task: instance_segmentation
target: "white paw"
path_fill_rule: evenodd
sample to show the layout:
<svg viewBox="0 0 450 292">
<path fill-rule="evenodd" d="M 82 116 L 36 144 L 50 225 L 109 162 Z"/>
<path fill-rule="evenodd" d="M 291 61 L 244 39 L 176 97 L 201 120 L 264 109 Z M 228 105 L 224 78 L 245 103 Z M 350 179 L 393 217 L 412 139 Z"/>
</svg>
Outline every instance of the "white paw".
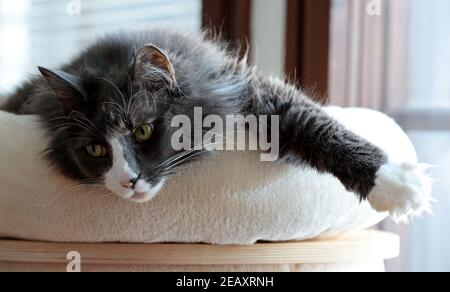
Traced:
<svg viewBox="0 0 450 292">
<path fill-rule="evenodd" d="M 385 163 L 379 170 L 376 177 L 375 186 L 368 196 L 368 199 L 372 207 L 379 212 L 389 212 L 392 218 L 398 222 L 407 222 L 411 217 L 420 215 L 424 212 L 431 212 L 431 203 L 432 179 L 424 173 L 429 166 L 420 164 L 402 163 L 404 164 L 389 163 Z"/>
</svg>

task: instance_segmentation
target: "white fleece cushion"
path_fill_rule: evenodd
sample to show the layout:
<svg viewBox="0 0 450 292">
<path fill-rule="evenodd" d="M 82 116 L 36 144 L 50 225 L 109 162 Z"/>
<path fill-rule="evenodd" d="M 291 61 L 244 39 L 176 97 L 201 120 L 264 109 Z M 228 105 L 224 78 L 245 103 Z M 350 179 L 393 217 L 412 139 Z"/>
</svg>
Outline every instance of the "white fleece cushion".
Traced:
<svg viewBox="0 0 450 292">
<path fill-rule="evenodd" d="M 191 166 L 184 174 L 170 180 L 159 195 L 150 202 L 140 205 L 124 201 L 104 191 L 80 186 L 56 173 L 42 157 L 41 152 L 46 147 L 46 139 L 33 116 L 15 116 L 0 111 L 0 237 L 48 241 L 79 242 L 201 242 L 223 244 L 250 244 L 260 240 L 273 241 L 303 239 L 369 227 L 386 217 L 373 211 L 367 203 L 360 204 L 356 196 L 346 191 L 337 179 L 327 174 L 320 174 L 308 167 L 296 167 L 259 161 L 259 153 L 226 152 Z M 329 108 L 329 112 L 353 130 L 381 147 L 398 160 L 416 162 L 416 155 L 411 143 L 403 132 L 393 121 L 382 114 L 370 110 Z"/>
</svg>

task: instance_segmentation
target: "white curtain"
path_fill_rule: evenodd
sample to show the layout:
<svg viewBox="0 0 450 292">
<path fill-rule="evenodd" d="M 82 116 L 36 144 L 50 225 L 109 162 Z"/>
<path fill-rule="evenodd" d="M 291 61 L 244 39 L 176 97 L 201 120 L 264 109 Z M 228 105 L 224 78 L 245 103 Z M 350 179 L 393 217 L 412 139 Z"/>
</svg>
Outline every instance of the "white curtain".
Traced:
<svg viewBox="0 0 450 292">
<path fill-rule="evenodd" d="M 385 222 L 383 228 L 399 233 L 402 238 L 402 255 L 398 260 L 389 262 L 388 269 L 392 271 L 450 271 L 450 212 L 446 209 L 450 209 L 450 0 L 332 0 L 332 25 L 330 83 L 330 97 L 332 103 L 344 106 L 358 106 L 369 107 L 384 111 L 394 117 L 408 133 L 417 150 L 420 161 L 436 165 L 430 172 L 437 180 L 432 194 L 437 201 L 434 205 L 434 215 L 426 215 L 407 226 L 399 226 L 389 221 Z M 368 15 L 366 7 L 371 3 L 380 4 L 379 15 Z"/>
<path fill-rule="evenodd" d="M 425 131 L 412 131 L 409 134 L 418 152 L 419 159 L 430 163 L 436 165 L 432 172 L 437 181 L 433 190 L 433 196 L 437 201 L 433 207 L 434 215 L 426 215 L 415 221 L 402 232 L 403 236 L 403 246 L 404 246 L 401 265 L 405 271 L 428 271 L 426 272 L 450 271 L 450 176 L 450 132 Z"/>
<path fill-rule="evenodd" d="M 409 43 L 410 51 L 409 55 L 408 100 L 407 106 L 414 109 L 426 109 L 432 112 L 436 112 L 435 118 L 431 115 L 429 123 L 432 127 L 445 130 L 411 131 L 409 134 L 417 149 L 420 160 L 436 165 L 432 172 L 437 181 L 434 187 L 433 196 L 437 201 L 434 207 L 434 215 L 426 215 L 404 230 L 404 254 L 402 258 L 403 266 L 406 271 L 450 271 L 450 124 L 448 119 L 440 119 L 439 115 L 449 115 L 450 109 L 450 0 L 410 0 L 410 18 Z"/>
</svg>

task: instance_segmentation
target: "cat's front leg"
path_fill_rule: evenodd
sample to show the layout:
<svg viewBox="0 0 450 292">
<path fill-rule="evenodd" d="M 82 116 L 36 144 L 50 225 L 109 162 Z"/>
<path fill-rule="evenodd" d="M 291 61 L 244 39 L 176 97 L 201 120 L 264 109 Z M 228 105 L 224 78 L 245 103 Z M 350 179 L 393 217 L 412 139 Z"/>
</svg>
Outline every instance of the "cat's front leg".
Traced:
<svg viewBox="0 0 450 292">
<path fill-rule="evenodd" d="M 277 115 L 280 119 L 280 157 L 290 162 L 299 162 L 306 163 L 319 171 L 331 173 L 339 179 L 347 189 L 356 193 L 363 200 L 368 200 L 374 209 L 381 212 L 389 212 L 393 218 L 402 221 L 419 214 L 430 209 L 431 193 L 431 180 L 424 174 L 425 166 L 406 163 L 397 163 L 391 160 L 384 151 L 347 129 L 324 111 L 321 106 L 313 102 L 296 89 L 279 81 L 270 79 L 259 81 L 250 98 L 250 108 L 252 113 L 258 115 Z"/>
</svg>

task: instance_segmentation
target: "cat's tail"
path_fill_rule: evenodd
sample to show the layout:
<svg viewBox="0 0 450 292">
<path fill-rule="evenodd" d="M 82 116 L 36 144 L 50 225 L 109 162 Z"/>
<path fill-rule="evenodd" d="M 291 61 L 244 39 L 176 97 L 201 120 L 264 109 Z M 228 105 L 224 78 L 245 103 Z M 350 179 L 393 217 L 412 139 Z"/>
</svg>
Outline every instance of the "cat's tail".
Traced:
<svg viewBox="0 0 450 292">
<path fill-rule="evenodd" d="M 16 114 L 23 114 L 23 110 L 24 106 L 29 100 L 33 90 L 32 89 L 32 85 L 30 84 L 26 84 L 18 89 L 12 94 L 4 98 L 0 98 L 0 110 Z"/>
</svg>

